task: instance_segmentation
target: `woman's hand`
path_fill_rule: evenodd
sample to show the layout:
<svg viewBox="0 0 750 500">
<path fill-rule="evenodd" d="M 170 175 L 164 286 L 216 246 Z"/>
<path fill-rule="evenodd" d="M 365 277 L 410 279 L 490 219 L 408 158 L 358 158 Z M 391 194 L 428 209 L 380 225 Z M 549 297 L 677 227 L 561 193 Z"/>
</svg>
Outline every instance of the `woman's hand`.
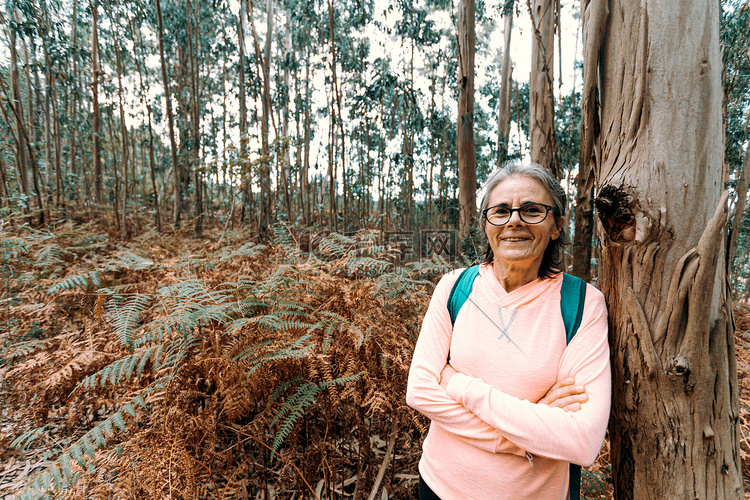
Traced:
<svg viewBox="0 0 750 500">
<path fill-rule="evenodd" d="M 450 364 L 446 364 L 441 372 L 440 385 L 444 390 L 447 390 L 448 383 L 450 379 L 454 375 L 458 373 Z"/>
<path fill-rule="evenodd" d="M 538 403 L 553 407 L 557 407 L 561 408 L 565 411 L 575 412 L 581 409 L 581 405 L 587 401 L 588 397 L 585 391 L 585 387 L 581 385 L 575 385 L 575 380 L 572 378 L 566 378 L 557 382 L 550 388 L 542 399 Z"/>
</svg>

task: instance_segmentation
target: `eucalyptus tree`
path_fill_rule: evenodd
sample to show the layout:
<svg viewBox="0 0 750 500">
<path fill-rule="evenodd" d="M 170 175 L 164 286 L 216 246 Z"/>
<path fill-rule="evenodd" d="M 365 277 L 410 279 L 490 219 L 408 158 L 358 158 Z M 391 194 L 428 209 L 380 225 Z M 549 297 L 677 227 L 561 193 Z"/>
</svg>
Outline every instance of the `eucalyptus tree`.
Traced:
<svg viewBox="0 0 750 500">
<path fill-rule="evenodd" d="M 510 53 L 513 24 L 515 16 L 515 0 L 507 0 L 502 5 L 501 11 L 504 21 L 504 38 L 501 68 L 501 78 L 500 87 L 498 95 L 498 148 L 496 165 L 499 167 L 507 158 L 508 152 L 508 143 L 510 134 L 511 114 L 512 72 L 513 68 Z"/>
<path fill-rule="evenodd" d="M 596 205 L 600 221 L 599 240 L 602 244 L 598 283 L 608 299 L 614 392 L 610 436 L 615 498 L 661 499 L 668 498 L 743 498 L 737 371 L 735 361 L 733 319 L 726 274 L 727 196 L 721 194 L 723 171 L 722 99 L 719 3 L 713 0 L 677 1 L 643 4 L 626 1 L 586 0 L 583 5 L 584 18 L 583 161 L 593 169 L 598 189 Z"/>
<path fill-rule="evenodd" d="M 732 272 L 733 291 L 741 297 L 747 297 L 748 289 L 744 278 L 748 275 L 748 235 L 749 229 L 747 208 L 748 180 L 750 176 L 750 149 L 747 145 L 750 138 L 748 131 L 750 123 L 750 9 L 747 4 L 736 0 L 723 1 L 721 32 L 723 67 L 725 148 L 724 177 L 734 191 L 731 230 L 728 253 Z"/>
<path fill-rule="evenodd" d="M 170 140 L 173 177 L 173 188 L 174 192 L 173 209 L 173 215 L 172 220 L 174 225 L 179 225 L 181 209 L 181 178 L 177 158 L 177 149 L 174 128 L 174 121 L 172 112 L 170 82 L 168 75 L 164 44 L 164 35 L 163 18 L 160 0 L 156 0 L 157 33 L 159 44 L 159 50 L 161 65 L 162 81 L 165 97 L 164 96 L 165 105 L 168 121 L 168 127 Z"/>
<path fill-rule="evenodd" d="M 475 5 L 474 0 L 459 0 L 458 7 L 457 35 L 458 55 L 458 104 L 457 147 L 459 190 L 459 239 L 467 237 L 474 222 L 476 211 L 476 171 L 474 137 L 474 67 L 475 45 Z"/>
<path fill-rule="evenodd" d="M 554 109 L 555 101 L 553 93 L 554 73 L 554 44 L 555 22 L 556 17 L 555 8 L 557 4 L 557 0 L 527 0 L 530 11 L 534 40 L 531 45 L 531 66 L 529 102 L 530 126 L 530 156 L 531 160 L 543 166 L 555 176 L 561 179 L 562 173 L 558 164 L 555 131 Z"/>
<path fill-rule="evenodd" d="M 101 114 L 99 104 L 99 81 L 101 73 L 99 65 L 99 61 L 98 0 L 90 0 L 89 4 L 91 12 L 91 28 L 92 32 L 91 39 L 91 90 L 93 113 L 93 134 L 92 139 L 93 145 L 94 187 L 95 198 L 98 205 L 101 205 L 103 201 L 103 176 L 101 158 Z"/>
</svg>

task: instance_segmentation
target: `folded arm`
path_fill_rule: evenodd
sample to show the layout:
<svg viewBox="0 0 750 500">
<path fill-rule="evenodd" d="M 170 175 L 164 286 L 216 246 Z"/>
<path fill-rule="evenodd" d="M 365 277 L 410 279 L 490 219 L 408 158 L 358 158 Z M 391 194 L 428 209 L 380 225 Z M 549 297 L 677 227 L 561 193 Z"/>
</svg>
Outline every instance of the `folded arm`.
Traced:
<svg viewBox="0 0 750 500">
<path fill-rule="evenodd" d="M 574 377 L 577 384 L 584 386 L 587 399 L 580 407 L 580 411 L 566 411 L 562 409 L 515 398 L 480 380 L 460 373 L 451 374 L 443 381 L 448 395 L 495 429 L 518 447 L 537 455 L 584 465 L 592 464 L 600 449 L 608 421 L 611 397 L 611 379 L 607 333 L 607 314 L 602 295 L 591 287 L 588 295 L 581 328 L 564 352 L 558 371 L 558 380 Z"/>
<path fill-rule="evenodd" d="M 441 372 L 446 365 L 450 350 L 452 328 L 447 306 L 448 297 L 457 275 L 445 275 L 436 288 L 425 316 L 415 349 L 409 373 L 406 400 L 408 404 L 448 431 L 458 436 L 475 447 L 494 453 L 501 452 L 525 456 L 525 451 L 518 447 L 503 436 L 500 432 L 446 393 L 440 385 Z"/>
</svg>

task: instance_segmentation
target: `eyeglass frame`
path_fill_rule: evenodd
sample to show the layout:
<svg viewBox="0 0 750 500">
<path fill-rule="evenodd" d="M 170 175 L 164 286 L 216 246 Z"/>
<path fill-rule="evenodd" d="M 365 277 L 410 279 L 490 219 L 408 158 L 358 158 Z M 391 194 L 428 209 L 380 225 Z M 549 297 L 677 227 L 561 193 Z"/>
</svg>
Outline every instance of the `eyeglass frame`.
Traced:
<svg viewBox="0 0 750 500">
<path fill-rule="evenodd" d="M 503 204 L 495 205 L 487 208 L 482 211 L 483 218 L 490 224 L 496 227 L 501 227 L 507 225 L 511 218 L 514 212 L 518 212 L 519 218 L 523 223 L 533 225 L 539 224 L 545 221 L 551 210 L 555 215 L 557 212 L 556 207 L 536 202 L 526 202 L 519 207 L 515 208 L 508 207 Z M 538 222 L 526 222 L 521 214 L 521 210 L 530 205 L 538 205 L 544 207 L 546 210 L 545 216 Z M 508 220 L 502 224 L 495 224 L 489 220 L 488 213 L 490 210 L 499 207 L 507 208 L 510 212 L 508 216 Z"/>
</svg>

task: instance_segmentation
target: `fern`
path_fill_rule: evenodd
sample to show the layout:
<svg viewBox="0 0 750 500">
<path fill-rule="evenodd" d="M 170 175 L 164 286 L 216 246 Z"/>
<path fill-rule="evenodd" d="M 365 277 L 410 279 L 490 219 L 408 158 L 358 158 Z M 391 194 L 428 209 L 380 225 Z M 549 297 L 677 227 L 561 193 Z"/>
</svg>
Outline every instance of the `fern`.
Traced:
<svg viewBox="0 0 750 500">
<path fill-rule="evenodd" d="M 225 248 L 218 260 L 221 263 L 238 260 L 251 259 L 255 258 L 263 254 L 267 247 L 265 245 L 248 242 L 233 250 Z"/>
<path fill-rule="evenodd" d="M 92 271 L 85 273 L 72 276 L 66 278 L 51 287 L 47 290 L 47 294 L 50 295 L 67 290 L 72 290 L 78 288 L 84 289 L 101 287 L 101 283 L 98 271 Z"/>
<path fill-rule="evenodd" d="M 284 359 L 303 358 L 307 356 L 314 346 L 313 342 L 309 342 L 311 335 L 305 335 L 295 340 L 287 342 L 279 341 L 275 342 L 265 341 L 255 345 L 247 349 L 232 359 L 232 362 L 249 359 L 250 368 L 247 375 L 248 379 L 252 373 L 264 365 L 272 361 Z M 273 345 L 274 349 L 267 349 Z"/>
<path fill-rule="evenodd" d="M 20 493 L 17 498 L 26 500 L 49 498 L 53 490 L 64 490 L 75 485 L 80 476 L 72 471 L 72 460 L 76 461 L 83 470 L 88 470 L 87 457 L 95 460 L 96 450 L 105 447 L 108 438 L 113 436 L 116 432 L 125 430 L 127 425 L 126 416 L 134 417 L 136 413 L 136 405 L 148 410 L 144 397 L 148 393 L 163 387 L 163 379 L 159 379 L 150 385 L 116 412 L 90 430 L 73 444 L 51 465 L 45 470 L 39 473 L 27 489 Z"/>
<path fill-rule="evenodd" d="M 103 386 L 108 382 L 115 385 L 119 384 L 120 381 L 129 379 L 135 374 L 136 378 L 141 378 L 147 363 L 150 360 L 155 370 L 158 370 L 160 366 L 159 362 L 163 351 L 163 345 L 156 345 L 139 351 L 119 359 L 93 374 L 88 376 L 75 387 L 72 392 L 74 393 L 81 388 L 89 389 L 95 386 L 98 381 Z"/>
<path fill-rule="evenodd" d="M 277 421 L 281 420 L 278 430 L 274 438 L 272 446 L 273 451 L 277 452 L 283 442 L 293 429 L 295 424 L 304 414 L 305 409 L 313 403 L 317 395 L 321 390 L 321 386 L 312 382 L 306 381 L 301 383 L 294 395 L 287 399 L 285 403 L 275 416 L 271 423 L 272 427 Z"/>
<path fill-rule="evenodd" d="M 34 429 L 21 435 L 12 441 L 10 445 L 9 444 L 10 449 L 19 450 L 24 450 L 28 449 L 31 444 L 38 438 L 45 433 L 48 425 L 44 425 L 44 426 Z"/>
<path fill-rule="evenodd" d="M 42 247 L 39 251 L 36 252 L 36 261 L 35 263 L 36 267 L 45 268 L 49 268 L 55 265 L 63 264 L 65 262 L 62 258 L 63 251 L 58 244 L 54 243 Z"/>
<path fill-rule="evenodd" d="M 47 340 L 36 340 L 23 341 L 13 344 L 11 349 L 4 353 L 2 357 L 0 357 L 0 365 L 11 365 L 16 358 L 25 356 L 47 346 Z"/>
<path fill-rule="evenodd" d="M 104 268 L 104 270 L 111 271 L 118 271 L 122 269 L 135 270 L 146 270 L 152 268 L 155 264 L 151 260 L 129 252 L 122 252 L 124 253 L 119 253 L 113 261 L 108 263 Z"/>
<path fill-rule="evenodd" d="M 151 300 L 149 296 L 141 294 L 130 295 L 126 300 L 122 296 L 116 295 L 107 305 L 107 310 L 112 317 L 117 337 L 121 344 L 127 348 L 132 352 L 134 339 L 136 334 L 136 330 L 140 323 L 144 312 L 147 308 Z"/>
<path fill-rule="evenodd" d="M 611 476 L 605 471 L 595 471 L 584 469 L 581 470 L 581 482 L 582 496 L 585 498 L 600 498 L 608 494 L 608 486 L 611 482 Z"/>
<path fill-rule="evenodd" d="M 279 421 L 279 429 L 276 434 L 272 446 L 273 451 L 277 452 L 285 439 L 292 431 L 298 420 L 304 415 L 305 409 L 314 403 L 318 394 L 329 387 L 348 384 L 358 379 L 367 372 L 364 371 L 356 374 L 318 383 L 311 382 L 297 377 L 281 385 L 270 398 L 269 405 L 276 401 L 282 393 L 295 384 L 299 384 L 295 393 L 287 399 L 272 420 L 268 426 L 272 427 Z"/>
</svg>

